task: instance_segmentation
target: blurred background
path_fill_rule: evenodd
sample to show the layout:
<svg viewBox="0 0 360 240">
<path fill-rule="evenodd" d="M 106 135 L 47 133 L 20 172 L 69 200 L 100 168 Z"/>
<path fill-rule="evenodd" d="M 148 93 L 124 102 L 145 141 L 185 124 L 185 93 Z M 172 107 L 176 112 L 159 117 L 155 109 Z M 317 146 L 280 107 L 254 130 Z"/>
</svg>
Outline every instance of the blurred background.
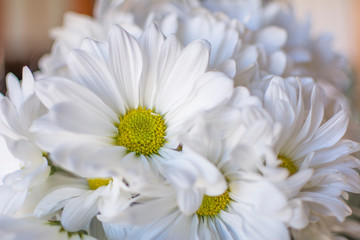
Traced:
<svg viewBox="0 0 360 240">
<path fill-rule="evenodd" d="M 74 11 L 90 15 L 92 14 L 92 10 L 95 0 L 0 0 L 0 90 L 4 92 L 4 77 L 6 73 L 12 72 L 21 77 L 22 66 L 26 65 L 30 67 L 32 71 L 37 70 L 37 61 L 43 54 L 50 51 L 52 42 L 48 35 L 49 28 L 61 25 L 64 12 L 69 11 Z M 360 50 L 358 46 L 360 38 L 360 0 L 289 0 L 293 2 L 295 11 L 298 17 L 302 18 L 308 15 L 312 15 L 312 26 L 313 34 L 317 34 L 327 32 L 334 35 L 333 47 L 338 51 L 342 53 L 348 58 L 352 65 L 353 69 L 360 69 Z"/>
<path fill-rule="evenodd" d="M 63 14 L 67 11 L 74 11 L 80 13 L 91 15 L 95 0 L 6 0 L 0 0 L 0 86 L 0 91 L 4 92 L 5 89 L 4 78 L 8 72 L 12 72 L 16 75 L 21 78 L 22 67 L 26 65 L 33 71 L 38 70 L 37 62 L 42 55 L 50 51 L 51 47 L 52 41 L 49 37 L 49 29 L 62 24 Z"/>
</svg>

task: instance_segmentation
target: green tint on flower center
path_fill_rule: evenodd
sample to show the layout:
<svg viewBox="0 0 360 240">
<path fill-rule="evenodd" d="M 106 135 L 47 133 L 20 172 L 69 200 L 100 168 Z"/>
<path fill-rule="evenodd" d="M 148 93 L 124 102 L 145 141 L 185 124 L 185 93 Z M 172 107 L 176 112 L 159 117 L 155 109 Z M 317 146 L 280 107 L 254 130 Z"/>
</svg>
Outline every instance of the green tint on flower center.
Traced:
<svg viewBox="0 0 360 240">
<path fill-rule="evenodd" d="M 196 214 L 199 216 L 207 216 L 212 217 L 216 215 L 222 210 L 226 209 L 231 199 L 229 195 L 229 191 L 227 190 L 226 192 L 219 196 L 210 196 L 204 195 L 202 203 L 200 207 L 197 211 Z"/>
<path fill-rule="evenodd" d="M 89 234 L 84 230 L 81 230 L 77 232 L 69 232 L 62 226 L 61 221 L 55 220 L 54 221 L 50 220 L 47 223 L 48 225 L 58 227 L 60 233 L 67 233 L 68 240 L 75 236 L 78 236 L 78 239 L 84 239 L 84 235 L 85 236 Z"/>
<path fill-rule="evenodd" d="M 294 174 L 298 171 L 298 167 L 290 158 L 280 155 L 279 154 L 278 159 L 282 161 L 281 162 L 279 166 L 279 167 L 286 168 L 289 172 L 290 176 Z"/>
<path fill-rule="evenodd" d="M 89 186 L 89 187 L 91 190 L 95 190 L 102 186 L 107 186 L 110 182 L 113 179 L 111 178 L 93 178 L 91 179 L 87 179 Z"/>
<path fill-rule="evenodd" d="M 165 141 L 165 135 L 166 127 L 165 122 L 162 116 L 153 112 L 153 111 L 144 107 L 139 107 L 136 109 L 132 109 L 128 111 L 125 115 L 120 117 L 120 123 L 118 126 L 118 134 L 116 137 L 116 142 L 118 145 L 126 147 L 130 152 L 134 152 L 137 154 L 141 154 L 146 156 L 152 154 L 157 153 L 160 148 L 164 145 Z"/>
</svg>

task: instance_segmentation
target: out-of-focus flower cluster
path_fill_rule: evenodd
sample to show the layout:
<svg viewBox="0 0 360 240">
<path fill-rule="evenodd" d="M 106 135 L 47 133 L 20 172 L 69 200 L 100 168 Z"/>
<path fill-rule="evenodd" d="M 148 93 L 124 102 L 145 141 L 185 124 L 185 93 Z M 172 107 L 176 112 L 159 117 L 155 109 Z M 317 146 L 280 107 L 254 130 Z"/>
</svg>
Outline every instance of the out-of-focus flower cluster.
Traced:
<svg viewBox="0 0 360 240">
<path fill-rule="evenodd" d="M 352 155 L 360 150 L 360 144 L 352 140 L 357 133 L 350 126 L 357 126 L 352 121 L 350 104 L 346 94 L 352 83 L 347 74 L 347 64 L 342 57 L 332 51 L 328 36 L 310 37 L 309 21 L 299 21 L 288 4 L 277 2 L 266 3 L 259 0 L 172 0 L 97 0 L 93 17 L 72 13 L 65 14 L 63 25 L 51 31 L 54 42 L 51 52 L 39 61 L 40 71 L 32 74 L 25 66 L 21 82 L 12 73 L 7 76 L 7 95 L 0 98 L 1 169 L 0 202 L 0 234 L 3 239 L 266 239 L 342 239 L 360 236 L 358 222 L 347 218 L 353 212 L 347 203 L 349 193 L 360 193 L 359 160 Z"/>
</svg>

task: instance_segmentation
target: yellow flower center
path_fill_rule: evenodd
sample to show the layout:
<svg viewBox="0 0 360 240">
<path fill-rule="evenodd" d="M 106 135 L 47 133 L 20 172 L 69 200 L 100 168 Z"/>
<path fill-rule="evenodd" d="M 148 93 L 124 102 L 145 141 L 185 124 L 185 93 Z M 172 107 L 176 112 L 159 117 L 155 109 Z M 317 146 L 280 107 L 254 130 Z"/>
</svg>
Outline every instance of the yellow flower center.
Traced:
<svg viewBox="0 0 360 240">
<path fill-rule="evenodd" d="M 207 216 L 212 217 L 216 215 L 222 210 L 226 209 L 231 199 L 229 195 L 229 191 L 227 190 L 222 195 L 218 196 L 210 196 L 204 195 L 203 199 L 202 204 L 196 213 L 199 216 L 203 216 L 201 217 Z"/>
<path fill-rule="evenodd" d="M 298 167 L 290 158 L 280 155 L 279 154 L 278 159 L 282 161 L 281 162 L 279 166 L 279 167 L 286 168 L 289 172 L 290 176 L 294 174 L 298 171 Z"/>
<path fill-rule="evenodd" d="M 165 134 L 166 128 L 165 121 L 161 115 L 155 113 L 151 110 L 144 107 L 139 107 L 136 109 L 132 109 L 128 111 L 125 115 L 120 117 L 120 123 L 118 126 L 118 133 L 116 137 L 116 142 L 118 145 L 126 147 L 130 152 L 134 152 L 137 154 L 141 154 L 146 156 L 155 153 L 164 145 L 165 141 Z"/>
<path fill-rule="evenodd" d="M 113 178 L 93 178 L 91 179 L 87 179 L 89 186 L 89 187 L 91 190 L 95 190 L 102 186 L 105 186 L 109 184 L 112 179 Z"/>
</svg>

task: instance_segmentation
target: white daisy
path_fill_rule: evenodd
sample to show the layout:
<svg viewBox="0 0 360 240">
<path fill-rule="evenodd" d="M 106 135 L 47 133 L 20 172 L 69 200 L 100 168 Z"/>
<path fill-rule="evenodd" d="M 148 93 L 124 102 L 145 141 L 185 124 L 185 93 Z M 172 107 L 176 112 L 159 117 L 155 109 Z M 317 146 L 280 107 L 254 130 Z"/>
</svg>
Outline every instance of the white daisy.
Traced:
<svg viewBox="0 0 360 240">
<path fill-rule="evenodd" d="M 89 232 L 91 231 L 90 224 L 95 220 L 94 218 L 99 212 L 99 203 L 104 196 L 108 198 L 117 193 L 118 189 L 122 189 L 121 182 L 117 179 L 88 179 L 88 180 L 60 173 L 56 173 L 50 177 L 49 180 L 57 183 L 48 190 L 48 194 L 44 197 L 41 200 L 36 207 L 34 213 L 37 218 L 49 218 L 54 214 L 59 213 L 59 218 L 58 220 L 66 231 L 75 232 L 83 230 Z M 132 195 L 123 191 L 121 197 L 123 204 L 119 201 L 116 203 L 121 207 L 129 205 L 136 198 L 132 199 Z"/>
<path fill-rule="evenodd" d="M 0 102 L 1 109 L 0 120 L 0 135 L 6 140 L 6 146 L 3 146 L 5 152 L 2 152 L 3 160 L 9 162 L 1 166 L 7 174 L 2 179 L 2 184 L 0 187 L 0 213 L 4 215 L 15 215 L 24 205 L 25 199 L 37 186 L 45 181 L 50 172 L 47 160 L 44 158 L 41 150 L 34 141 L 34 134 L 29 131 L 33 121 L 45 113 L 46 109 L 35 95 L 34 90 L 34 79 L 31 72 L 28 68 L 23 68 L 23 79 L 20 86 L 19 80 L 14 75 L 10 74 L 7 77 L 8 97 L 1 97 Z M 5 165 L 12 165 L 12 169 L 5 169 Z M 5 158 L 6 154 L 12 157 Z"/>
<path fill-rule="evenodd" d="M 277 183 L 278 187 L 286 194 L 293 209 L 293 215 L 288 224 L 295 228 L 303 228 L 310 222 L 316 222 L 320 216 L 334 216 L 341 222 L 352 211 L 342 199 L 347 197 L 347 192 L 359 192 L 359 174 L 351 168 L 359 168 L 359 160 L 349 155 L 360 150 L 359 143 L 342 138 L 347 128 L 348 116 L 345 110 L 340 109 L 329 119 L 324 119 L 324 104 L 321 89 L 310 79 L 298 79 L 294 78 L 282 79 L 274 76 L 265 88 L 263 99 L 264 106 L 276 122 L 281 124 L 282 130 L 274 147 L 275 152 L 279 161 L 279 166 L 288 170 L 289 177 L 283 181 Z"/>
<path fill-rule="evenodd" d="M 52 159 L 62 167 L 87 178 L 110 177 L 120 174 L 133 175 L 152 173 L 152 168 L 159 169 L 168 166 L 167 175 L 176 172 L 177 163 L 162 157 L 178 153 L 174 150 L 179 146 L 178 136 L 190 127 L 192 118 L 203 111 L 213 108 L 227 101 L 231 97 L 234 82 L 221 72 L 206 72 L 209 59 L 209 45 L 203 41 L 196 41 L 183 48 L 174 35 L 166 39 L 153 24 L 144 33 L 138 41 L 120 27 L 114 27 L 109 36 L 108 42 L 102 44 L 89 40 L 84 43 L 83 50 L 74 51 L 70 56 L 68 64 L 73 81 L 62 79 L 46 79 L 37 83 L 37 93 L 47 107 L 52 108 L 48 114 L 36 122 L 33 129 L 39 133 L 37 137 L 38 143 L 51 154 Z M 203 167 L 216 174 L 215 168 L 205 160 L 188 165 L 195 178 L 202 178 Z"/>
<path fill-rule="evenodd" d="M 244 101 L 244 108 L 241 112 L 234 109 L 220 109 L 195 119 L 195 125 L 189 134 L 184 135 L 182 139 L 183 151 L 197 158 L 204 157 L 220 170 L 227 183 L 220 194 L 213 193 L 210 185 L 207 190 L 203 186 L 191 187 L 181 193 L 175 192 L 172 187 L 162 184 L 155 185 L 152 192 L 141 192 L 136 204 L 132 205 L 125 211 L 111 217 L 100 215 L 99 220 L 108 221 L 125 228 L 131 223 L 135 225 L 127 231 L 127 239 L 289 239 L 289 234 L 286 226 L 281 220 L 283 216 L 288 214 L 286 207 L 286 198 L 276 187 L 260 174 L 257 167 L 262 165 L 262 156 L 267 153 L 268 145 L 273 141 L 274 133 L 268 118 L 263 118 L 262 111 L 259 107 L 245 107 L 247 101 Z M 186 185 L 188 179 L 174 176 L 168 181 L 175 181 Z M 113 203 L 108 202 L 110 208 Z M 245 95 L 247 90 L 242 89 Z M 244 100 L 249 100 L 244 95 Z"/>
</svg>

